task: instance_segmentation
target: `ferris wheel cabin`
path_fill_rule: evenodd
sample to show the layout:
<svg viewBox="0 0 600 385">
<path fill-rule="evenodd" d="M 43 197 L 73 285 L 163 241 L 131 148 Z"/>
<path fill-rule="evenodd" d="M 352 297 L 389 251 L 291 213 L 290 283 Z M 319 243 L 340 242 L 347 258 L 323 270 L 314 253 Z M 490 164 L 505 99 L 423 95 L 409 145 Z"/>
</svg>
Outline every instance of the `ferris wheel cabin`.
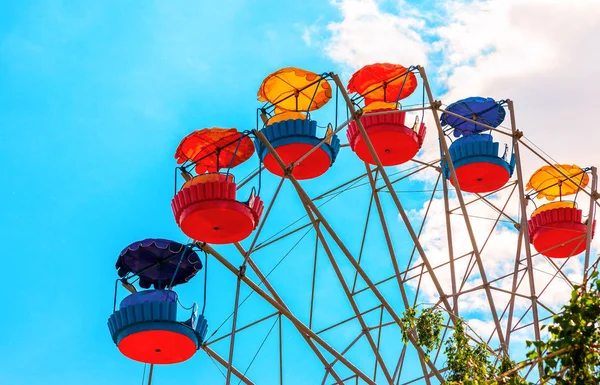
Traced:
<svg viewBox="0 0 600 385">
<path fill-rule="evenodd" d="M 500 151 L 500 143 L 495 141 L 491 134 L 482 133 L 488 129 L 473 122 L 479 122 L 494 128 L 500 125 L 504 119 L 506 114 L 501 102 L 497 102 L 491 98 L 471 97 L 451 104 L 441 116 L 442 125 L 449 126 L 453 129 L 454 137 L 458 138 L 449 146 L 448 151 L 456 172 L 456 178 L 462 191 L 474 193 L 483 193 L 495 191 L 504 186 L 510 179 L 514 170 L 516 160 L 511 146 L 509 159 L 509 148 L 507 144 L 501 156 Z M 454 185 L 454 181 L 447 161 L 442 159 L 442 171 L 445 177 Z"/>
<path fill-rule="evenodd" d="M 180 164 L 187 162 L 187 166 L 182 167 L 186 181 L 175 195 L 171 204 L 176 222 L 183 232 L 192 239 L 208 243 L 223 244 L 237 242 L 246 238 L 256 229 L 264 207 L 262 200 L 255 193 L 253 189 L 247 201 L 237 200 L 237 186 L 229 170 L 249 159 L 254 153 L 255 149 L 253 143 L 247 135 L 239 132 L 235 129 L 213 128 L 206 128 L 191 133 L 182 140 L 175 153 L 175 157 Z M 196 172 L 195 176 L 188 172 L 186 167 L 194 166 Z M 222 168 L 228 168 L 226 174 L 218 171 Z"/>
<path fill-rule="evenodd" d="M 591 226 L 591 236 L 594 237 L 596 221 L 592 218 L 583 219 L 583 213 L 574 200 L 568 201 L 563 200 L 563 196 L 575 195 L 589 184 L 589 177 L 585 170 L 575 165 L 562 165 L 556 164 L 552 166 L 543 166 L 533 174 L 527 184 L 526 188 L 539 199 L 546 199 L 552 201 L 536 208 L 528 221 L 528 228 L 530 236 L 530 242 L 539 253 L 550 258 L 567 258 L 578 255 L 587 248 L 587 240 L 588 226 Z M 558 197 L 560 201 L 553 201 Z"/>
<path fill-rule="evenodd" d="M 348 92 L 355 94 L 353 100 L 357 101 L 361 99 L 364 101 L 363 114 L 359 119 L 369 139 L 378 158 L 383 166 L 400 165 L 412 159 L 418 152 L 422 146 L 426 132 L 425 124 L 416 122 L 412 127 L 405 126 L 406 112 L 398 111 L 399 101 L 408 97 L 416 91 L 417 81 L 415 74 L 410 70 L 398 64 L 384 63 L 377 63 L 364 66 L 353 74 L 347 86 Z M 368 147 L 367 142 L 361 133 L 357 122 L 353 120 L 348 125 L 347 136 L 351 148 L 361 160 L 370 164 L 376 164 L 375 160 Z"/>
<path fill-rule="evenodd" d="M 294 119 L 280 121 L 268 125 L 261 130 L 285 164 L 289 164 L 298 160 L 325 139 L 317 136 L 317 122 L 313 120 Z M 307 157 L 293 167 L 292 174 L 296 179 L 302 180 L 315 178 L 322 175 L 333 165 L 340 149 L 340 142 L 337 135 L 333 135 L 330 139 L 317 148 Z M 259 157 L 267 170 L 278 176 L 283 176 L 284 172 L 273 156 L 260 141 L 256 140 L 255 144 Z"/>
<path fill-rule="evenodd" d="M 236 184 L 233 179 L 233 175 L 215 173 L 199 175 L 186 182 L 172 200 L 172 208 L 177 223 L 185 234 L 193 239 L 209 243 L 224 244 L 241 241 L 249 236 L 257 226 L 264 208 L 262 200 L 252 192 L 248 200 L 244 201 L 238 201 Z"/>
<path fill-rule="evenodd" d="M 198 271 L 202 269 L 202 264 L 197 254 L 190 245 L 184 245 L 170 240 L 149 238 L 129 245 L 121 252 L 115 266 L 123 286 L 127 288 L 131 294 L 124 298 L 108 320 L 108 327 L 112 338 L 121 353 L 132 360 L 152 364 L 172 364 L 182 362 L 193 356 L 202 343 L 206 335 L 208 324 L 202 313 L 198 315 L 198 307 L 194 303 L 190 316 L 183 321 L 178 320 L 178 297 L 176 292 L 171 290 L 173 286 L 186 283 L 195 276 Z M 139 287 L 149 290 L 138 291 L 128 280 L 136 277 Z"/>
<path fill-rule="evenodd" d="M 405 125 L 406 112 L 383 110 L 379 110 L 368 112 L 361 116 L 360 120 L 382 165 L 387 166 L 400 165 L 412 159 L 418 152 L 422 145 L 426 132 L 426 127 L 422 122 L 418 127 L 418 131 L 415 126 L 410 128 Z M 360 159 L 370 164 L 376 164 L 376 163 L 355 121 L 350 121 L 347 132 L 347 136 L 352 149 Z"/>
<path fill-rule="evenodd" d="M 129 295 L 121 303 L 119 309 L 111 315 L 108 321 L 108 326 L 113 340 L 121 353 L 132 360 L 152 364 L 170 364 L 179 363 L 187 360 L 193 356 L 205 338 L 208 325 L 206 319 L 195 310 L 186 321 L 181 322 L 177 320 L 177 294 L 170 290 L 146 290 Z"/>
<path fill-rule="evenodd" d="M 581 209 L 576 208 L 575 202 L 553 202 L 542 206 L 533 213 L 528 223 L 531 242 L 536 250 L 541 254 L 551 258 L 566 258 L 578 255 L 586 249 L 587 245 L 586 239 L 587 229 L 587 223 L 582 220 L 583 213 Z M 592 237 L 594 236 L 595 226 L 595 220 L 592 225 L 593 226 Z"/>
<path fill-rule="evenodd" d="M 515 161 L 513 157 L 509 162 L 506 150 L 503 155 L 499 155 L 500 146 L 499 142 L 495 142 L 490 134 L 473 134 L 455 140 L 449 147 L 449 153 L 455 168 L 456 174 L 461 190 L 474 193 L 483 193 L 497 190 L 505 185 L 510 179 L 514 170 Z M 454 185 L 447 162 L 442 162 L 442 169 L 445 177 Z"/>
<path fill-rule="evenodd" d="M 321 75 L 295 67 L 286 67 L 272 73 L 263 80 L 258 92 L 258 100 L 267 103 L 261 110 L 265 126 L 260 131 L 270 143 L 278 155 L 287 166 L 294 163 L 291 173 L 294 178 L 301 180 L 312 179 L 323 175 L 333 164 L 339 152 L 340 144 L 339 138 L 328 128 L 324 137 L 317 135 L 317 121 L 310 119 L 310 112 L 317 110 L 328 103 L 332 95 L 331 86 L 327 80 L 325 75 Z M 283 176 L 285 172 L 268 149 L 260 140 L 256 139 L 255 144 L 259 158 L 267 170 L 278 176 Z M 273 115 L 268 120 L 263 112 L 269 109 L 273 109 Z"/>
</svg>

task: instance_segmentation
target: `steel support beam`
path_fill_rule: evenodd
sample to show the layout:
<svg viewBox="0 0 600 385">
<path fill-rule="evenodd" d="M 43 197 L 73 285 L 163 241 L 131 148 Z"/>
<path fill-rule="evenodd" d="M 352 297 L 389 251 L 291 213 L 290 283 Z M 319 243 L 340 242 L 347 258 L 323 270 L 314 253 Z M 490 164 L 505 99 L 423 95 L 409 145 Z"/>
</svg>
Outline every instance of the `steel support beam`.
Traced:
<svg viewBox="0 0 600 385">
<path fill-rule="evenodd" d="M 257 137 L 268 150 L 282 169 L 286 172 L 287 176 L 294 186 L 301 199 L 305 204 L 315 215 L 348 260 L 359 273 L 367 285 L 369 285 L 372 291 L 386 309 L 392 318 L 402 327 L 402 323 L 400 318 L 378 289 L 374 286 L 372 281 L 360 266 L 352 255 L 323 216 L 320 211 L 308 196 L 298 181 L 291 175 L 291 171 L 278 154 L 262 132 L 256 131 L 255 133 Z M 442 376 L 432 363 L 429 360 L 427 363 L 429 367 L 439 380 L 443 380 Z M 415 348 L 420 354 L 424 354 L 423 350 L 409 334 L 409 339 Z M 342 89 L 342 93 L 347 99 L 348 103 L 350 103 L 347 93 Z M 402 209 L 402 212 L 406 218 L 406 222 L 410 225 L 407 215 Z M 334 79 L 341 84 L 336 74 Z M 380 171 L 383 177 L 384 173 L 381 167 Z M 363 127 L 359 120 L 359 127 Z M 387 184 L 389 180 L 386 175 Z M 441 288 L 438 281 L 438 287 Z M 435 276 L 431 277 L 436 280 Z"/>
<path fill-rule="evenodd" d="M 376 385 L 370 378 L 328 344 L 324 340 L 305 325 L 292 314 L 287 308 L 270 296 L 251 280 L 247 276 L 243 275 L 240 279 L 248 285 L 251 289 L 265 300 L 291 322 L 292 322 L 302 335 L 305 335 L 317 343 L 349 369 L 359 376 L 362 380 L 371 385 Z M 209 245 L 204 243 L 201 248 L 214 257 L 231 272 L 237 276 L 241 275 L 239 270 Z"/>
<path fill-rule="evenodd" d="M 493 296 L 488 284 L 488 280 L 479 251 L 473 230 L 456 174 L 453 162 L 449 154 L 448 146 L 446 142 L 445 135 L 441 125 L 440 117 L 438 115 L 437 107 L 440 103 L 435 101 L 431 90 L 429 84 L 424 68 L 419 65 L 418 69 L 423 80 L 424 85 L 432 110 L 435 123 L 438 129 L 440 144 L 447 163 L 456 192 L 457 198 L 460 204 L 465 223 L 473 249 L 475 258 L 484 287 L 497 332 L 499 341 L 506 354 L 507 348 L 497 312 L 494 302 Z"/>
<path fill-rule="evenodd" d="M 528 268 L 527 270 L 528 276 L 532 307 L 532 311 L 534 322 L 534 334 L 537 341 L 541 340 L 538 310 L 531 252 L 530 235 L 528 230 L 526 206 L 527 202 L 525 199 L 525 189 L 521 164 L 521 159 L 519 145 L 519 141 L 515 139 L 514 148 L 514 152 L 516 159 L 516 167 L 518 183 L 521 214 L 521 223 L 520 230 L 523 234 L 523 242 L 525 250 Z M 513 101 L 508 99 L 508 107 L 510 115 L 511 126 L 514 138 L 517 139 L 519 135 L 516 125 Z M 538 366 L 541 379 L 543 376 L 543 366 L 541 361 Z M 538 354 L 541 355 L 542 351 L 538 348 Z"/>
</svg>

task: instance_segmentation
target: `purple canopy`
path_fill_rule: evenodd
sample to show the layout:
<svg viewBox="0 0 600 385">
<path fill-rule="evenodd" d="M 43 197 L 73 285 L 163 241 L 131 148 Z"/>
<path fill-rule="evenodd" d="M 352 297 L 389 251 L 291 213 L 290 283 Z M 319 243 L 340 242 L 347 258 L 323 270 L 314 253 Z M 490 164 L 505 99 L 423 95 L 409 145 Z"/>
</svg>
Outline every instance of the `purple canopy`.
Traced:
<svg viewBox="0 0 600 385">
<path fill-rule="evenodd" d="M 157 289 L 164 289 L 173 281 L 173 286 L 187 282 L 196 275 L 198 271 L 202 269 L 202 264 L 198 255 L 192 248 L 174 241 L 162 239 L 147 239 L 135 242 L 123 249 L 116 263 L 119 277 L 124 277 L 131 273 L 139 277 L 139 286 L 147 289 L 153 286 Z M 181 264 L 177 267 L 181 259 Z"/>
</svg>

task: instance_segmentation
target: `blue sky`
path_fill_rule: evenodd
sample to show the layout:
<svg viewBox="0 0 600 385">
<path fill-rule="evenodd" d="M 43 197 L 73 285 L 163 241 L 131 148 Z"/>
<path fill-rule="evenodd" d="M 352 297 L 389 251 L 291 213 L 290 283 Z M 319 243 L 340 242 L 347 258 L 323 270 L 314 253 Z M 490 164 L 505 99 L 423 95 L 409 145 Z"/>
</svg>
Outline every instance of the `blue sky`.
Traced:
<svg viewBox="0 0 600 385">
<path fill-rule="evenodd" d="M 317 17 L 325 21 L 339 18 L 337 9 L 322 0 L 267 1 L 222 0 L 217 2 L 101 1 L 32 1 L 4 2 L 0 16 L 0 164 L 2 214 L 0 218 L 0 234 L 6 249 L 5 287 L 9 289 L 7 309 L 0 318 L 0 384 L 128 384 L 140 380 L 143 366 L 121 356 L 111 341 L 105 322 L 111 312 L 116 258 L 122 248 L 133 241 L 149 237 L 164 237 L 182 241 L 186 239 L 175 225 L 170 208 L 175 149 L 181 138 L 192 130 L 211 126 L 253 128 L 255 120 L 256 92 L 264 76 L 281 67 L 296 66 L 319 72 L 338 70 L 316 46 L 308 47 L 301 38 L 303 26 L 312 24 Z M 222 377 L 202 352 L 185 364 L 156 370 L 156 384 L 177 384 L 187 381 L 210 384 L 222 382 Z M 206 310 L 213 332 L 233 303 L 234 278 L 213 262 L 208 287 L 214 287 Z M 348 243 L 360 235 L 362 223 L 340 204 L 330 206 L 330 216 Z M 348 154 L 342 155 L 335 173 L 327 177 L 331 185 L 363 171 L 363 166 Z M 301 214 L 302 209 L 288 186 L 280 200 L 279 212 Z M 180 291 L 186 303 L 201 299 L 201 276 Z M 284 267 L 308 278 L 312 262 L 300 257 Z M 273 194 L 277 178 L 265 177 L 265 201 Z M 264 231 L 273 234 L 287 219 L 279 214 Z M 286 368 L 288 376 L 302 381 L 303 367 Z M 291 344 L 303 344 L 288 324 L 284 329 Z M 239 351 L 251 356 L 257 346 L 241 342 Z M 272 252 L 278 256 L 291 247 L 297 238 Z M 318 181 L 305 183 L 309 191 L 322 191 Z M 331 290 L 332 304 L 338 294 L 325 284 L 321 290 Z M 256 301 L 256 315 L 268 310 Z M 285 283 L 287 276 L 272 277 L 276 283 Z M 306 367 L 319 371 L 319 364 L 311 361 Z M 373 260 L 373 271 L 386 267 Z M 381 238 L 375 239 L 372 248 L 382 247 Z M 219 291 L 218 287 L 229 287 L 228 293 Z M 392 229 L 402 238 L 401 229 Z"/>
</svg>

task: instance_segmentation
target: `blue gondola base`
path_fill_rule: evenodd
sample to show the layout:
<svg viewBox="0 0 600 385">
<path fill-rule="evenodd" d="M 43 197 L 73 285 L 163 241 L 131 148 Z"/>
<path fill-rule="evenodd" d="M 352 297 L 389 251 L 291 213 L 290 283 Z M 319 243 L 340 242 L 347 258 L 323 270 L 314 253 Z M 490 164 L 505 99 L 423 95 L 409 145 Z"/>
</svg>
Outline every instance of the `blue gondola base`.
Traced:
<svg viewBox="0 0 600 385">
<path fill-rule="evenodd" d="M 317 137 L 317 122 L 313 120 L 293 119 L 278 122 L 265 126 L 261 131 L 265 136 L 286 165 L 296 161 L 321 142 L 325 137 Z M 330 140 L 324 143 L 300 163 L 294 166 L 291 174 L 297 179 L 302 180 L 315 178 L 325 173 L 334 163 L 340 148 L 340 142 L 337 135 L 333 135 Z M 284 172 L 273 156 L 261 142 L 256 139 L 255 146 L 258 154 L 266 169 L 278 176 L 283 176 Z"/>
</svg>

